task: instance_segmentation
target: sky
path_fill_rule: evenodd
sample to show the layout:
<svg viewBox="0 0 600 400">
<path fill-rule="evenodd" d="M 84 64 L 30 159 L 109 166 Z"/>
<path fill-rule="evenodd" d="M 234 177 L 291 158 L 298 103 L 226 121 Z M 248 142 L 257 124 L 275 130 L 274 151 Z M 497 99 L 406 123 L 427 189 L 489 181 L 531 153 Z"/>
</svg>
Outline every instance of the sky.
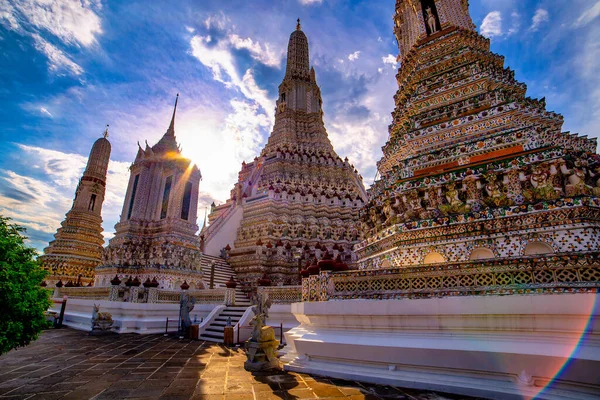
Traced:
<svg viewBox="0 0 600 400">
<path fill-rule="evenodd" d="M 339 156 L 349 158 L 363 176 L 366 186 L 372 184 L 391 120 L 398 50 L 391 26 L 395 0 L 195 0 L 161 1 L 135 0 L 1 0 L 0 5 L 0 183 L 0 214 L 26 227 L 29 243 L 40 251 L 48 244 L 72 203 L 74 192 L 92 145 L 108 123 L 112 150 L 103 215 L 104 238 L 110 239 L 121 212 L 129 168 L 137 153 L 137 143 L 154 145 L 168 128 L 176 93 L 180 93 L 175 130 L 184 155 L 192 159 L 202 171 L 198 224 L 202 225 L 204 210 L 211 202 L 224 203 L 237 177 L 242 161 L 250 161 L 261 152 L 272 127 L 277 88 L 284 76 L 287 41 L 299 17 L 310 44 L 310 55 L 322 92 L 326 130 Z M 529 97 L 546 98 L 548 109 L 565 115 L 564 130 L 598 138 L 600 125 L 600 0 L 470 0 L 470 12 L 479 32 L 491 40 L 492 51 L 506 57 L 506 66 L 516 71 L 516 79 L 527 84 Z"/>
</svg>

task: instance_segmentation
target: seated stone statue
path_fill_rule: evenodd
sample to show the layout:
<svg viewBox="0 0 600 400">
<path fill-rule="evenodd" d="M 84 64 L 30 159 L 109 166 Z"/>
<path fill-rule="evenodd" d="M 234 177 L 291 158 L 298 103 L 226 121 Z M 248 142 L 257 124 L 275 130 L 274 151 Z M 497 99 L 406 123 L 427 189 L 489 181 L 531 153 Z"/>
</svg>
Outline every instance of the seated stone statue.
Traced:
<svg viewBox="0 0 600 400">
<path fill-rule="evenodd" d="M 585 183 L 586 173 L 584 169 L 576 166 L 572 169 L 569 170 L 564 162 L 561 165 L 561 172 L 567 176 L 567 180 L 565 184 L 565 188 L 566 196 L 570 197 L 587 195 L 591 195 L 593 191 L 593 188 Z"/>
<path fill-rule="evenodd" d="M 465 203 L 461 200 L 459 196 L 459 192 L 456 188 L 456 184 L 453 182 L 447 183 L 447 191 L 445 197 L 448 203 L 440 206 L 439 208 L 441 212 L 445 215 L 454 214 L 464 214 L 470 211 L 471 206 Z"/>
<path fill-rule="evenodd" d="M 496 174 L 490 174 L 486 176 L 487 183 L 485 186 L 485 191 L 487 195 L 484 201 L 488 206 L 493 207 L 507 206 L 512 204 L 512 202 L 502 190 L 498 182 Z"/>
<path fill-rule="evenodd" d="M 551 176 L 552 172 L 557 173 L 550 169 L 544 165 L 537 165 L 528 178 L 532 188 L 523 192 L 524 195 L 527 200 L 551 200 L 558 199 L 561 193 L 557 191 L 552 182 Z"/>
</svg>

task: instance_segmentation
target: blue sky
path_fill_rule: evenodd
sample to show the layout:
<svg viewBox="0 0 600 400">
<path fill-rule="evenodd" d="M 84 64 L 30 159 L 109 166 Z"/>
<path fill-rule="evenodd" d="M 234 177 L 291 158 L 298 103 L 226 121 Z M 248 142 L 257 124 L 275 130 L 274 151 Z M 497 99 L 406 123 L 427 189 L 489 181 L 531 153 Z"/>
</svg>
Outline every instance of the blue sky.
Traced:
<svg viewBox="0 0 600 400">
<path fill-rule="evenodd" d="M 193 159 L 202 171 L 200 213 L 213 201 L 222 202 L 227 198 L 243 160 L 250 160 L 261 151 L 271 129 L 277 88 L 284 75 L 286 43 L 298 17 L 309 39 L 311 57 L 323 95 L 326 126 L 337 153 L 355 164 L 368 184 L 372 182 L 391 119 L 395 82 L 397 46 L 391 29 L 395 0 L 309 0 L 197 1 L 7 0 L 0 2 L 0 141 L 3 151 L 0 161 L 0 214 L 11 217 L 28 228 L 31 244 L 40 250 L 48 244 L 70 206 L 74 190 L 93 142 L 109 123 L 112 148 L 107 195 L 103 210 L 105 237 L 110 239 L 121 210 L 129 166 L 137 152 L 137 142 L 154 144 L 167 129 L 176 92 L 181 94 L 175 131 L 185 155 Z M 548 109 L 565 115 L 564 130 L 596 138 L 600 132 L 600 0 L 471 0 L 471 14 L 479 32 L 492 39 L 492 50 L 506 57 L 506 65 L 515 70 L 517 79 L 528 84 L 530 97 L 546 97 Z"/>
</svg>

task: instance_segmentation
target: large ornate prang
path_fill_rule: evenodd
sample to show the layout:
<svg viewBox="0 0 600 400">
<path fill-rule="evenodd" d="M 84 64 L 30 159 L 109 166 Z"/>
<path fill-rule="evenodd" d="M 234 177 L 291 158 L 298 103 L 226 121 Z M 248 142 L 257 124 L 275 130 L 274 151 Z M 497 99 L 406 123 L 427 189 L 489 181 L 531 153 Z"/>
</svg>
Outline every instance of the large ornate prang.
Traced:
<svg viewBox="0 0 600 400">
<path fill-rule="evenodd" d="M 161 289 L 178 289 L 182 282 L 187 282 L 192 289 L 203 288 L 200 266 L 200 242 L 195 234 L 198 230 L 197 219 L 197 209 L 199 186 L 201 174 L 198 168 L 188 159 L 183 157 L 175 136 L 175 121 L 178 99 L 178 95 L 168 130 L 152 148 L 146 143 L 145 149 L 138 145 L 138 153 L 130 169 L 130 177 L 120 220 L 115 226 L 116 232 L 103 254 L 102 265 L 96 269 L 96 285 L 107 286 L 112 276 L 139 276 L 143 279 L 153 278 L 158 280 Z"/>
<path fill-rule="evenodd" d="M 230 244 L 228 260 L 235 271 L 243 290 L 254 290 L 259 279 L 266 273 L 275 285 L 300 284 L 299 270 L 307 261 L 328 251 L 335 257 L 339 254 L 347 264 L 355 265 L 357 259 L 350 248 L 359 241 L 358 211 L 364 204 L 366 196 L 361 177 L 348 159 L 342 160 L 336 153 L 327 135 L 323 120 L 321 91 L 317 83 L 315 69 L 310 66 L 308 40 L 298 23 L 289 40 L 285 76 L 279 88 L 279 96 L 275 106 L 275 123 L 267 144 L 259 156 L 249 163 L 244 162 L 229 199 L 225 204 L 212 207 L 209 218 L 210 226 L 203 231 L 205 254 L 219 256 L 221 249 Z"/>
<path fill-rule="evenodd" d="M 281 368 L 278 360 L 276 352 L 280 342 L 275 339 L 275 333 L 273 328 L 269 326 L 265 326 L 268 316 L 268 310 L 272 304 L 267 294 L 264 292 L 256 298 L 258 303 L 252 309 L 255 315 L 252 320 L 253 331 L 251 337 L 246 343 L 247 360 L 244 365 L 245 369 L 251 371 L 262 371 Z"/>
<path fill-rule="evenodd" d="M 465 0 L 397 0 L 394 21 L 399 44 L 401 66 L 396 77 L 398 84 L 388 141 L 383 148 L 383 157 L 378 164 L 379 177 L 369 190 L 369 201 L 361 216 L 364 240 L 355 247 L 361 269 L 380 268 L 385 264 L 397 268 L 433 262 L 464 262 L 486 256 L 501 259 L 537 255 L 543 258 L 553 253 L 576 254 L 597 249 L 600 235 L 600 158 L 596 153 L 596 140 L 561 132 L 563 117 L 545 109 L 545 101 L 526 97 L 526 86 L 515 80 L 514 72 L 504 67 L 504 58 L 490 52 L 490 42 L 475 31 Z"/>
<path fill-rule="evenodd" d="M 101 214 L 106 186 L 106 178 L 111 150 L 111 145 L 108 139 L 108 124 L 102 137 L 96 140 L 91 150 L 87 165 L 77 187 L 71 209 L 55 235 L 55 239 L 44 250 L 44 255 L 40 257 L 43 266 L 50 274 L 46 279 L 47 283 L 52 286 L 59 281 L 83 286 L 94 281 L 94 269 L 101 264 L 104 240 L 102 233 L 102 219 Z"/>
</svg>

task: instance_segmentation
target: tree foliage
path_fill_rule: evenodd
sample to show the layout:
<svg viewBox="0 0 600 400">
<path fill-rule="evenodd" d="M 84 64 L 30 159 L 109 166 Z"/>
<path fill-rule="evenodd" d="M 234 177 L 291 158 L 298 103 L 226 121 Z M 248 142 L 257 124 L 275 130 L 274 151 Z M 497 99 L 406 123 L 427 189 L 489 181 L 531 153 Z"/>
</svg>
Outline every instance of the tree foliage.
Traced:
<svg viewBox="0 0 600 400">
<path fill-rule="evenodd" d="M 28 345 L 31 341 L 36 339 L 41 330 L 48 325 L 44 313 L 50 307 L 49 292 L 40 286 L 46 274 L 36 259 L 37 252 L 25 244 L 24 228 L 15 224 L 10 223 L 10 219 L 0 216 L 0 355 L 15 348 Z"/>
</svg>

